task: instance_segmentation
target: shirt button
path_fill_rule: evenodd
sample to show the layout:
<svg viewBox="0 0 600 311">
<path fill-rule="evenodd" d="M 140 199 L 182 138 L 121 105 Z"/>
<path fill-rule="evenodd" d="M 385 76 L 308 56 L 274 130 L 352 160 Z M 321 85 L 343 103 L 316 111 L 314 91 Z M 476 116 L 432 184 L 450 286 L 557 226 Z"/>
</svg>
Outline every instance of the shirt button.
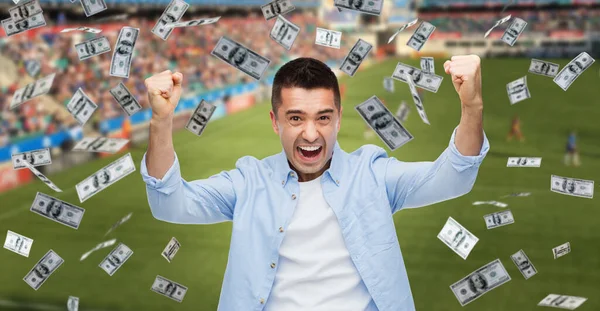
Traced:
<svg viewBox="0 0 600 311">
<path fill-rule="evenodd" d="M 291 174 L 292 177 L 295 177 L 295 173 L 293 171 Z"/>
<path fill-rule="evenodd" d="M 293 193 L 291 197 L 293 201 L 294 200 L 296 199 L 296 195 L 294 194 Z"/>
<path fill-rule="evenodd" d="M 276 266 L 276 264 L 275 263 L 271 263 L 270 267 L 273 268 L 277 267 Z"/>
<path fill-rule="evenodd" d="M 262 304 L 264 304 L 264 300 L 262 297 L 260 300 L 261 305 Z"/>
<path fill-rule="evenodd" d="M 279 232 L 284 232 L 284 231 L 283 227 L 279 227 Z"/>
<path fill-rule="evenodd" d="M 336 183 L 339 184 L 339 180 L 336 180 Z"/>
<path fill-rule="evenodd" d="M 282 185 L 284 185 L 285 181 L 282 181 Z"/>
</svg>

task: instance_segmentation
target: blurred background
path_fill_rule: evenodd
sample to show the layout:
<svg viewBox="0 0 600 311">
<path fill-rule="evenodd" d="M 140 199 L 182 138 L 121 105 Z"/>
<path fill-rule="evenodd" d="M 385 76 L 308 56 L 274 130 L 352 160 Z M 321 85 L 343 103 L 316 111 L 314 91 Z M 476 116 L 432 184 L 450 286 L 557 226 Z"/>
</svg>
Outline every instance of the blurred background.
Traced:
<svg viewBox="0 0 600 311">
<path fill-rule="evenodd" d="M 433 161 L 444 149 L 460 117 L 460 102 L 441 64 L 454 54 L 476 54 L 482 57 L 485 128 L 491 147 L 473 190 L 465 196 L 424 208 L 402 211 L 393 216 L 418 310 L 533 310 L 548 293 L 589 297 L 580 310 L 600 310 L 600 235 L 597 228 L 600 211 L 594 200 L 564 196 L 549 191 L 550 174 L 592 180 L 600 173 L 598 62 L 585 71 L 566 93 L 549 78 L 528 73 L 531 57 L 564 65 L 584 50 L 597 60 L 600 55 L 600 0 L 386 0 L 380 17 L 345 10 L 339 13 L 332 0 L 291 0 L 297 9 L 284 16 L 302 29 L 289 52 L 268 37 L 275 20 L 265 21 L 260 8 L 267 0 L 186 0 L 190 5 L 182 20 L 222 16 L 216 24 L 175 29 L 166 42 L 149 32 L 170 1 L 166 0 L 107 0 L 108 10 L 86 18 L 80 3 L 67 0 L 40 0 L 48 26 L 0 39 L 0 233 L 10 229 L 35 240 L 28 259 L 6 250 L 0 251 L 0 310 L 65 310 L 68 296 L 80 297 L 80 310 L 216 310 L 228 254 L 231 223 L 202 226 L 173 225 L 155 220 L 150 212 L 138 168 L 148 140 L 149 108 L 143 79 L 167 69 L 183 72 L 185 94 L 176 109 L 174 144 L 186 179 L 200 179 L 233 168 L 238 157 L 252 155 L 259 159 L 281 151 L 280 139 L 272 132 L 268 115 L 273 75 L 282 64 L 297 57 L 314 57 L 327 63 L 339 77 L 343 94 L 344 116 L 338 142 L 348 153 L 365 144 L 385 145 L 374 135 L 363 135 L 369 130 L 353 107 L 376 94 L 394 113 L 404 99 L 412 110 L 404 124 L 416 139 L 389 155 L 404 161 Z M 438 93 L 424 92 L 422 99 L 432 125 L 423 124 L 415 111 L 407 84 L 396 82 L 393 94 L 383 89 L 383 78 L 391 76 L 398 61 L 418 67 L 421 56 L 434 56 L 437 74 L 446 77 Z M 124 26 L 140 28 L 129 79 L 108 76 L 112 51 L 80 62 L 73 45 L 98 36 L 107 36 L 113 48 L 119 31 Z M 499 257 L 513 279 L 462 308 L 448 287 L 472 271 Z M 209 54 L 224 34 L 271 60 L 268 73 L 258 82 Z M 138 171 L 108 188 L 84 203 L 79 203 L 74 185 L 129 151 L 133 155 Z M 28 212 L 38 190 L 86 209 L 85 217 L 77 231 Z M 465 262 L 435 237 L 450 215 L 481 239 Z M 34 59 L 42 63 L 39 78 L 56 72 L 51 92 L 10 111 L 9 107 L 14 91 L 35 80 L 26 73 L 25 63 Z M 13 170 L 10 154 L 50 147 L 53 164 L 37 168 L 64 190 L 55 194 L 27 170 Z M 96 252 L 80 263 L 79 257 L 98 243 L 113 238 L 128 245 L 135 254 L 111 277 L 97 266 L 114 246 Z M 66 261 L 36 292 L 21 279 L 50 248 Z M 70 151 L 83 136 L 127 137 L 131 143 L 117 155 Z M 82 128 L 64 107 L 80 86 L 100 108 Z M 387 40 L 399 27 L 416 18 L 438 27 L 419 53 L 405 45 L 419 23 L 399 34 L 389 45 Z M 490 205 L 471 205 L 478 200 L 497 200 L 507 203 L 515 216 L 516 224 L 487 231 L 482 216 L 503 209 Z M 374 47 L 353 78 L 338 71 L 342 61 L 359 37 Z M 218 106 L 201 138 L 183 129 L 195 107 L 203 99 Z M 497 27 L 486 39 L 483 35 L 497 20 L 509 14 L 529 22 L 526 29 L 512 48 L 499 39 L 511 20 Z M 157 273 L 190 288 L 181 305 L 149 290 Z M 145 108 L 129 118 L 107 90 L 122 81 Z M 532 98 L 510 106 L 505 84 L 527 75 Z M 342 47 L 337 49 L 314 45 L 316 27 L 342 31 Z M 522 248 L 540 273 L 526 281 L 509 257 Z M 506 168 L 506 159 L 512 156 L 544 157 L 542 168 Z M 581 160 L 577 166 L 565 162 L 565 144 L 570 133 L 574 133 Z M 173 235 L 183 246 L 171 264 L 159 255 Z M 573 253 L 555 260 L 551 248 L 570 241 Z M 62 34 L 61 29 L 81 26 L 103 29 L 99 35 L 76 31 Z M 103 236 L 114 223 L 132 211 L 132 219 L 107 236 Z M 0 5 L 5 19 L 14 3 L 4 0 Z M 528 197 L 507 196 L 519 192 L 530 192 Z M 517 122 L 521 135 L 510 135 Z"/>
</svg>

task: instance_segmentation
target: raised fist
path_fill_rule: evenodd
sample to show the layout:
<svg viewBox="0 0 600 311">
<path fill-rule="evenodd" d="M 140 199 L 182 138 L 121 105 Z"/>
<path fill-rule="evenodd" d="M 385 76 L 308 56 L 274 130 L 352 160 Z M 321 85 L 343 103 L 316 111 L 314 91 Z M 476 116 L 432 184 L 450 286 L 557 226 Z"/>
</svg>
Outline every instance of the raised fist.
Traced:
<svg viewBox="0 0 600 311">
<path fill-rule="evenodd" d="M 171 118 L 181 96 L 183 75 L 178 72 L 173 73 L 169 70 L 168 70 L 152 76 L 145 80 L 145 85 L 148 92 L 148 97 L 153 113 L 153 117 L 162 120 Z"/>
<path fill-rule="evenodd" d="M 448 61 L 444 62 L 444 68 L 446 73 L 451 75 L 452 81 L 456 91 L 460 98 L 462 105 L 468 107 L 483 105 L 482 96 L 481 63 L 479 56 L 475 55 L 462 55 L 460 56 L 454 56 Z"/>
</svg>

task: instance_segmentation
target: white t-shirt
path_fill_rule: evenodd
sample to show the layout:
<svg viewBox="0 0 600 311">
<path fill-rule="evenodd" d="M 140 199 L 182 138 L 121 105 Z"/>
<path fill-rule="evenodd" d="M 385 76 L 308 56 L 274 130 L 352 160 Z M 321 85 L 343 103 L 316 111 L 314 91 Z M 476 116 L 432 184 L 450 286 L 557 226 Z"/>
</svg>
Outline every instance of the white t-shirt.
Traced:
<svg viewBox="0 0 600 311">
<path fill-rule="evenodd" d="M 365 311 L 372 299 L 351 258 L 344 241 L 338 221 L 333 211 L 324 198 L 321 185 L 321 177 L 307 182 L 300 182 L 300 189 L 299 200 L 287 229 L 279 251 L 279 260 L 273 287 L 265 307 L 265 311 L 303 311 L 307 310 L 316 311 Z"/>
</svg>

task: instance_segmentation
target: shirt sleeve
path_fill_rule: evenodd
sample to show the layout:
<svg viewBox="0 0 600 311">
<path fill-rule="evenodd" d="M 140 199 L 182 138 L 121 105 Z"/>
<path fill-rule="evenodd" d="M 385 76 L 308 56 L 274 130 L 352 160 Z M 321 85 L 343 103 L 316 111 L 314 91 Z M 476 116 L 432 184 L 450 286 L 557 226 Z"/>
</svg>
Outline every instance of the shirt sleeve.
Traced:
<svg viewBox="0 0 600 311">
<path fill-rule="evenodd" d="M 457 197 L 468 193 L 472 188 L 476 180 L 478 170 L 489 149 L 489 142 L 484 132 L 484 140 L 479 154 L 475 156 L 466 156 L 461 154 L 455 145 L 456 126 L 451 136 L 449 145 L 434 162 L 403 162 L 393 158 L 380 159 L 385 161 L 385 183 L 388 197 L 393 214 L 403 208 L 414 208 L 429 205 Z"/>
<path fill-rule="evenodd" d="M 146 154 L 142 159 L 140 171 L 146 186 L 148 201 L 153 216 L 157 219 L 168 222 L 182 224 L 210 224 L 232 220 L 236 199 L 234 183 L 241 182 L 243 178 L 241 172 L 237 169 L 222 172 L 205 179 L 188 182 L 181 177 L 180 167 L 176 153 L 174 162 L 162 179 L 158 179 L 149 175 L 146 166 Z"/>
</svg>

